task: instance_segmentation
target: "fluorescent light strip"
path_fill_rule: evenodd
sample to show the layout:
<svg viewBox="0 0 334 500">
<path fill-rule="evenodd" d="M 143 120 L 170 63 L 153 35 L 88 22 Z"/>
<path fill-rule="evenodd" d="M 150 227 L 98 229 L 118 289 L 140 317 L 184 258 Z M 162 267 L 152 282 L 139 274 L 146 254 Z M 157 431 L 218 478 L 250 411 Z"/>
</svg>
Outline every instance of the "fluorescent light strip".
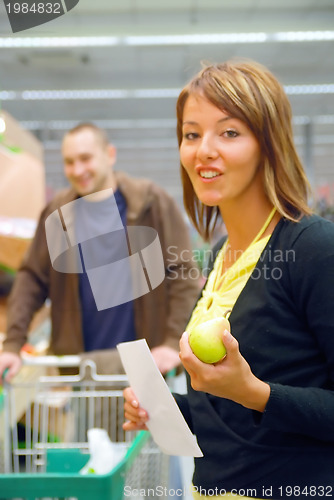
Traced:
<svg viewBox="0 0 334 500">
<path fill-rule="evenodd" d="M 13 100 L 25 100 L 29 101 L 42 100 L 101 100 L 124 99 L 134 99 L 177 98 L 180 92 L 179 88 L 171 88 L 169 89 L 135 89 L 131 90 L 113 89 L 61 90 L 27 90 L 20 92 L 4 91 L 0 91 L 0 100 L 4 101 Z M 288 85 L 284 87 L 287 95 L 307 95 L 330 94 L 334 94 L 334 84 L 316 84 L 312 85 Z"/>
<path fill-rule="evenodd" d="M 226 44 L 258 43 L 271 42 L 279 43 L 286 42 L 301 42 L 324 41 L 330 41 L 334 40 L 334 31 L 307 31 L 285 32 L 269 33 L 261 32 L 239 33 L 214 33 L 192 34 L 168 35 L 136 36 L 101 36 L 55 37 L 0 37 L 0 48 L 45 48 L 68 47 L 105 47 L 125 45 L 126 46 L 150 46 L 155 45 L 159 46 L 178 45 Z"/>
<path fill-rule="evenodd" d="M 323 94 L 330 94 L 334 93 L 334 84 L 313 84 L 309 85 L 288 85 L 284 86 L 285 92 L 289 95 L 300 95 Z"/>
<path fill-rule="evenodd" d="M 273 34 L 272 37 L 278 42 L 296 42 L 319 41 L 330 41 L 334 40 L 334 31 L 301 31 L 297 32 L 281 32 Z"/>
<path fill-rule="evenodd" d="M 127 140 L 117 139 L 113 140 L 113 144 L 119 149 L 124 149 L 127 151 L 135 149 L 144 149 L 148 150 L 163 149 L 172 149 L 175 154 L 177 153 L 177 141 L 176 137 L 170 139 L 156 138 L 153 140 L 150 138 L 146 140 Z M 59 152 L 61 141 L 56 141 L 45 141 L 42 146 L 48 151 L 54 151 Z"/>
<path fill-rule="evenodd" d="M 314 122 L 318 124 L 324 125 L 329 124 L 334 124 L 334 115 L 319 115 L 314 118 Z"/>
<path fill-rule="evenodd" d="M 292 120 L 294 125 L 304 125 L 312 123 L 312 124 L 321 125 L 334 125 L 334 117 L 333 113 L 328 115 L 318 115 L 312 116 L 302 115 L 298 115 L 294 116 Z"/>
<path fill-rule="evenodd" d="M 24 100 L 29 101 L 42 100 L 46 100 L 50 101 L 55 100 L 101 100 L 124 99 L 137 99 L 174 98 L 178 96 L 180 89 L 135 89 L 131 90 L 113 89 L 89 89 L 85 90 L 27 90 L 20 92 L 0 91 L 0 100 L 6 101 L 9 100 Z"/>
<path fill-rule="evenodd" d="M 174 129 L 176 125 L 176 119 L 127 119 L 109 120 L 94 119 L 91 121 L 102 128 L 111 130 L 113 129 L 117 130 L 140 129 L 155 129 L 159 127 L 159 129 Z M 31 120 L 27 121 L 20 121 L 20 125 L 25 129 L 30 130 L 58 130 L 62 131 L 71 129 L 78 124 L 81 120 L 60 120 L 44 121 Z"/>
<path fill-rule="evenodd" d="M 0 91 L 0 101 L 15 100 L 19 100 L 20 98 L 21 93 L 20 92 L 8 91 Z"/>
<path fill-rule="evenodd" d="M 128 36 L 123 39 L 124 45 L 135 46 L 162 45 L 189 45 L 212 44 L 225 44 L 248 43 L 262 43 L 268 40 L 268 34 L 261 32 L 256 33 L 233 33 L 199 34 L 168 35 L 152 36 Z"/>
<path fill-rule="evenodd" d="M 29 90 L 21 92 L 21 99 L 24 100 L 88 100 L 103 99 L 107 100 L 112 99 L 122 99 L 129 98 L 128 91 L 119 89 L 95 89 L 91 90 L 42 90 L 44 91 L 36 90 Z"/>
<path fill-rule="evenodd" d="M 292 121 L 293 125 L 297 125 L 299 126 L 306 125 L 310 123 L 314 120 L 314 117 L 312 118 L 308 116 L 304 115 L 300 115 L 298 116 L 294 116 L 292 119 Z"/>
<path fill-rule="evenodd" d="M 93 119 L 92 121 L 102 128 L 111 130 L 113 129 L 117 130 L 140 129 L 174 129 L 176 125 L 176 119 L 161 119 L 127 119 L 109 120 Z M 20 125 L 27 130 L 58 130 L 62 131 L 71 129 L 78 124 L 79 120 L 60 120 L 44 121 L 30 120 L 28 121 L 20 121 Z M 323 125 L 324 124 L 334 124 L 334 115 L 317 115 L 315 116 L 295 115 L 292 120 L 294 125 L 304 125 L 310 123 Z"/>
<path fill-rule="evenodd" d="M 113 37 L 101 36 L 99 37 L 0 37 L 0 48 L 46 48 L 69 47 L 104 47 L 120 45 L 120 37 Z"/>
</svg>

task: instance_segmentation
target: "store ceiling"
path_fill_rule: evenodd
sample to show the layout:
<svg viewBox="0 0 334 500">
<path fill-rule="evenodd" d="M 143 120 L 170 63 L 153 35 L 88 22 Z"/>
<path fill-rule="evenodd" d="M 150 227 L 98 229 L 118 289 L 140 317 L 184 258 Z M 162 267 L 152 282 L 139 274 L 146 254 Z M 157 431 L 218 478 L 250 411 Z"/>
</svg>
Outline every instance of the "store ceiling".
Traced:
<svg viewBox="0 0 334 500">
<path fill-rule="evenodd" d="M 106 127 L 111 139 L 118 148 L 118 167 L 136 175 L 151 177 L 165 187 L 182 203 L 178 171 L 178 157 L 175 133 L 175 106 L 177 91 L 200 69 L 201 61 L 221 61 L 235 57 L 252 58 L 268 66 L 287 88 L 293 109 L 296 141 L 313 185 L 321 192 L 334 193 L 334 89 L 334 0 L 170 0 L 166 2 L 155 0 L 80 0 L 77 6 L 67 14 L 47 24 L 12 35 L 4 7 L 0 6 L 0 92 L 2 107 L 40 138 L 45 146 L 45 161 L 48 184 L 55 189 L 64 185 L 59 151 L 61 138 L 66 130 L 79 121 L 93 120 Z M 220 35 L 216 40 L 205 38 L 193 40 L 195 35 Z M 46 37 L 57 46 L 45 47 Z M 53 91 L 41 94 L 26 91 Z M 284 37 L 291 41 L 278 41 Z M 109 91 L 100 95 L 101 90 Z"/>
</svg>

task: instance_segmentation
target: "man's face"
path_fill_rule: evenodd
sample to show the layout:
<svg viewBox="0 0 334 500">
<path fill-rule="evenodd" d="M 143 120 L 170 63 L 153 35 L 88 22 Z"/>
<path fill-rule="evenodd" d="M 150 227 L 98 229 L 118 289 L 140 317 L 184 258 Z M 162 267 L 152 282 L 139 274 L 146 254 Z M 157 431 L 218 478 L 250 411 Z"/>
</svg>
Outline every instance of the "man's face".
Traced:
<svg viewBox="0 0 334 500">
<path fill-rule="evenodd" d="M 66 177 L 73 188 L 81 197 L 90 194 L 106 189 L 111 188 L 115 189 L 115 184 L 114 175 L 112 169 L 116 159 L 116 155 L 115 148 L 110 145 L 107 146 L 103 144 L 101 139 L 92 130 L 88 128 L 65 136 L 62 147 L 62 153 L 64 161 L 64 172 Z"/>
</svg>

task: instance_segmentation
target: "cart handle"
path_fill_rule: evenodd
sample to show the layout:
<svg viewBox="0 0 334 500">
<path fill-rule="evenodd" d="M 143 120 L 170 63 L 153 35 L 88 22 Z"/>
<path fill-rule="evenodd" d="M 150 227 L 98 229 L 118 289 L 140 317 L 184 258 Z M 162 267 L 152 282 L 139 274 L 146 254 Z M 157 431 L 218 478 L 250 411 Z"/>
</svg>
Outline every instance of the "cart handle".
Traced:
<svg viewBox="0 0 334 500">
<path fill-rule="evenodd" d="M 75 382 L 83 380 L 85 375 L 86 367 L 89 367 L 93 381 L 126 382 L 128 381 L 127 375 L 118 374 L 112 375 L 101 375 L 97 374 L 96 365 L 94 361 L 88 359 L 82 360 L 79 355 L 65 355 L 61 356 L 51 355 L 45 356 L 31 356 L 22 358 L 23 365 L 28 366 L 64 367 L 79 367 L 79 375 L 75 375 L 66 377 L 62 374 L 61 378 L 56 376 L 47 376 L 48 380 L 63 382 L 67 381 L 67 377 L 69 382 Z M 173 380 L 176 374 L 176 370 L 174 369 L 168 372 L 165 376 L 167 384 L 170 384 Z"/>
<path fill-rule="evenodd" d="M 48 355 L 46 356 L 35 356 L 23 357 L 22 360 L 23 364 L 29 366 L 37 366 L 58 367 L 76 367 L 80 366 L 81 360 L 80 356 L 76 355 L 66 355 L 62 356 Z"/>
<path fill-rule="evenodd" d="M 87 359 L 82 360 L 80 356 L 74 355 L 55 356 L 49 355 L 51 356 L 44 356 L 28 357 L 23 359 L 23 364 L 27 366 L 44 366 L 48 367 L 52 366 L 57 367 L 79 367 L 79 374 L 66 376 L 65 375 L 45 376 L 40 376 L 39 381 L 41 382 L 64 383 L 72 383 L 81 382 L 85 379 L 87 367 L 90 371 L 90 375 L 93 381 L 116 383 L 121 383 L 125 385 L 128 381 L 127 376 L 122 374 L 104 375 L 97 374 L 96 365 L 93 360 Z"/>
</svg>

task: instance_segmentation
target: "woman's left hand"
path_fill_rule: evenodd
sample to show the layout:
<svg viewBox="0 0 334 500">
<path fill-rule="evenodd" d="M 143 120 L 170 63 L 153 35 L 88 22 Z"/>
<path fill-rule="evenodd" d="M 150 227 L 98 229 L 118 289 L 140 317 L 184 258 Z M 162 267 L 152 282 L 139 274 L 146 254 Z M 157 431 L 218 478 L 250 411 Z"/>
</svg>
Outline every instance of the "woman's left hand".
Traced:
<svg viewBox="0 0 334 500">
<path fill-rule="evenodd" d="M 188 334 L 186 331 L 182 336 L 180 342 L 180 358 L 184 367 L 190 375 L 191 383 L 192 388 L 197 391 L 202 391 L 220 397 L 232 400 L 248 408 L 263 412 L 268 401 L 270 393 L 270 386 L 256 377 L 252 372 L 249 365 L 240 352 L 238 342 L 226 329 L 222 334 L 222 339 L 226 349 L 226 355 L 220 362 L 213 364 L 208 364 L 201 361 L 193 354 L 188 341 Z"/>
</svg>

